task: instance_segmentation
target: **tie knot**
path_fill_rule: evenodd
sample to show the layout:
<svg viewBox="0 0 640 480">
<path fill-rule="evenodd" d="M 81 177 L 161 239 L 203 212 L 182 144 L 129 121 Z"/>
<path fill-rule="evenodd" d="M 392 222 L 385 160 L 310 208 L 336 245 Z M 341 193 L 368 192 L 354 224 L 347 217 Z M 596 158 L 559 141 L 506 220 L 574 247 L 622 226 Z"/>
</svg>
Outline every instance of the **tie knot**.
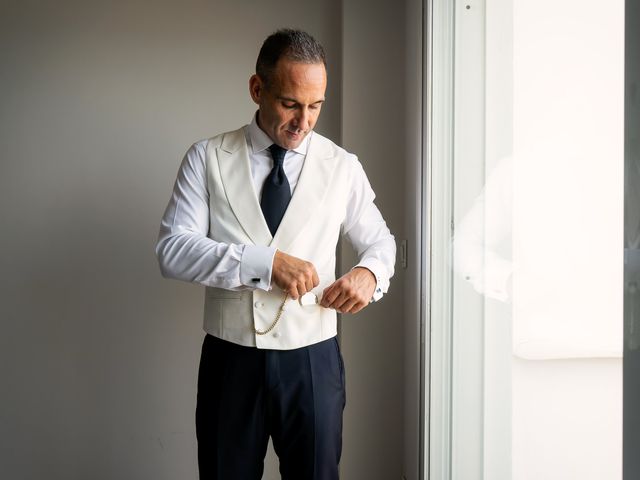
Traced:
<svg viewBox="0 0 640 480">
<path fill-rule="evenodd" d="M 270 151 L 275 164 L 283 165 L 282 164 L 287 150 L 283 148 L 276 144 L 272 144 L 269 148 Z"/>
</svg>

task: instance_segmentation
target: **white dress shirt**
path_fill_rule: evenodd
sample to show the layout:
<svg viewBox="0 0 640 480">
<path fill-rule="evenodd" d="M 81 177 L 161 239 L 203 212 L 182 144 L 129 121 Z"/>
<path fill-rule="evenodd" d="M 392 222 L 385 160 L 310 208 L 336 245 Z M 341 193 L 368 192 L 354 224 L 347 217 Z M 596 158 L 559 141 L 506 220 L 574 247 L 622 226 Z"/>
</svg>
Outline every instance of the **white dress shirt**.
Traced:
<svg viewBox="0 0 640 480">
<path fill-rule="evenodd" d="M 179 170 L 172 195 L 162 220 L 156 251 L 165 276 L 202 284 L 206 286 L 237 290 L 259 288 L 270 291 L 273 258 L 277 249 L 267 246 L 230 244 L 216 241 L 209 237 L 209 196 L 207 187 L 206 152 L 207 139 L 192 145 L 186 153 Z M 342 223 L 342 232 L 350 241 L 358 254 L 360 260 L 356 267 L 365 267 L 375 275 L 377 282 L 373 300 L 379 299 L 387 290 L 394 271 L 395 255 L 395 241 L 373 201 L 375 195 L 362 168 L 355 155 L 349 155 L 349 159 L 358 164 L 358 175 L 351 186 L 351 192 L 346 215 Z M 268 147 L 274 143 L 267 134 L 258 127 L 255 114 L 252 122 L 245 127 L 254 191 L 259 200 L 263 183 L 274 165 Z M 284 168 L 293 194 L 304 163 L 310 138 L 314 133 L 310 132 L 297 148 L 287 151 L 284 161 Z"/>
</svg>

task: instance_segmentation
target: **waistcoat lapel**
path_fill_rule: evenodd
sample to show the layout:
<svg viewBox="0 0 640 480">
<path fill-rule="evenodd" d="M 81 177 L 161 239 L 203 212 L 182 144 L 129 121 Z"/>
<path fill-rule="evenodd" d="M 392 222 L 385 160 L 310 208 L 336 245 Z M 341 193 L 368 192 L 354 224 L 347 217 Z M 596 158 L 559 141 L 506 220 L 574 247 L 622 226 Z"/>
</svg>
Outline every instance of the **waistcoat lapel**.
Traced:
<svg viewBox="0 0 640 480">
<path fill-rule="evenodd" d="M 225 134 L 221 145 L 217 149 L 217 155 L 221 178 L 228 201 L 238 221 L 246 233 L 256 245 L 269 245 L 272 240 L 272 237 L 263 215 L 256 195 L 253 186 L 248 150 L 243 129 Z"/>
<path fill-rule="evenodd" d="M 293 195 L 283 218 L 270 245 L 278 248 L 286 252 L 307 223 L 315 217 L 330 183 L 334 171 L 337 158 L 331 144 L 315 133 L 311 137 L 305 161 Z"/>
</svg>

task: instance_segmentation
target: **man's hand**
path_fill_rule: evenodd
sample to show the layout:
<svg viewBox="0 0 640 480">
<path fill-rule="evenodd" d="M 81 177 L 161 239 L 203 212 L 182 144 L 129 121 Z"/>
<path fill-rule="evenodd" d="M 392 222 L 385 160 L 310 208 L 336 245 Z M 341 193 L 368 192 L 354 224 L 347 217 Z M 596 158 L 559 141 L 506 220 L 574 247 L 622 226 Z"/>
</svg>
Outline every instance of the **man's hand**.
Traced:
<svg viewBox="0 0 640 480">
<path fill-rule="evenodd" d="M 374 292 L 377 283 L 376 278 L 370 270 L 362 267 L 357 267 L 352 270 L 338 279 L 324 290 L 321 303 L 322 307 L 332 308 L 341 313 L 356 313 L 361 310 L 369 304 Z"/>
<path fill-rule="evenodd" d="M 312 263 L 287 254 L 276 249 L 272 267 L 272 281 L 293 299 L 296 300 L 301 296 L 310 291 L 315 287 L 319 285 L 319 278 L 315 268 Z"/>
</svg>

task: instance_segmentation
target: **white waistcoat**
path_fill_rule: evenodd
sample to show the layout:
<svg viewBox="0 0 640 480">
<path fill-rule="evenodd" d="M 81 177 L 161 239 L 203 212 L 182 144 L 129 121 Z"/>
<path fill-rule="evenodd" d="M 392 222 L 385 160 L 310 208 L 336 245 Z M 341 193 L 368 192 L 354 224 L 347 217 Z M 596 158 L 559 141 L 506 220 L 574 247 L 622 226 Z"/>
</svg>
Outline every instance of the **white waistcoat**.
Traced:
<svg viewBox="0 0 640 480">
<path fill-rule="evenodd" d="M 350 162 L 346 161 L 346 152 L 329 140 L 315 133 L 311 137 L 305 162 L 289 206 L 275 235 L 271 236 L 253 187 L 247 146 L 243 128 L 211 138 L 208 142 L 206 165 L 210 204 L 210 222 L 209 237 L 221 242 L 239 244 L 270 245 L 284 252 L 314 263 L 321 282 L 313 291 L 320 299 L 323 290 L 335 280 L 335 251 L 347 205 L 350 177 Z M 238 344 L 270 349 L 291 349 L 313 344 L 337 335 L 336 311 L 315 305 L 303 306 L 296 300 L 288 299 L 280 319 L 273 330 L 265 335 L 257 335 L 254 330 L 264 331 L 273 323 L 285 295 L 274 283 L 272 291 L 254 290 L 236 291 L 207 287 L 205 295 L 204 328 L 207 333 Z"/>
</svg>

